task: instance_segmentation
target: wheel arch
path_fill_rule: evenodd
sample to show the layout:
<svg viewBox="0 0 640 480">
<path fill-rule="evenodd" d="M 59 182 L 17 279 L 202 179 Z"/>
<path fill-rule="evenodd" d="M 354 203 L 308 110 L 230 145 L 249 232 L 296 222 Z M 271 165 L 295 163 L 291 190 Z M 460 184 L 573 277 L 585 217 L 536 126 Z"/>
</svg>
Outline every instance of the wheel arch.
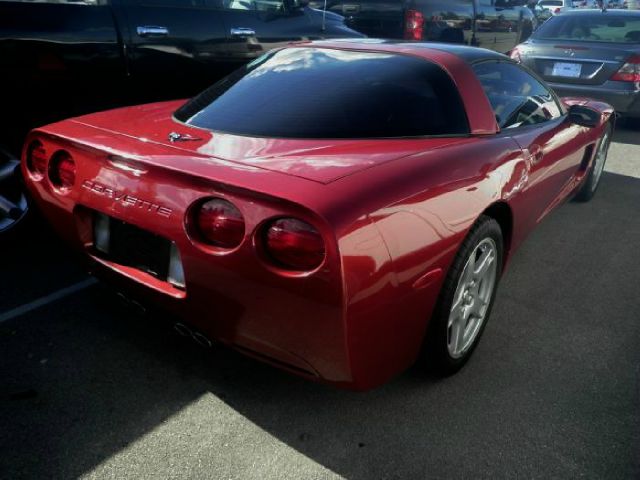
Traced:
<svg viewBox="0 0 640 480">
<path fill-rule="evenodd" d="M 504 270 L 511 252 L 511 248 L 513 233 L 513 213 L 511 208 L 507 202 L 503 201 L 497 201 L 485 209 L 482 213 L 482 215 L 487 216 L 495 220 L 499 225 L 502 231 L 504 246 L 503 264 L 502 266 Z"/>
</svg>

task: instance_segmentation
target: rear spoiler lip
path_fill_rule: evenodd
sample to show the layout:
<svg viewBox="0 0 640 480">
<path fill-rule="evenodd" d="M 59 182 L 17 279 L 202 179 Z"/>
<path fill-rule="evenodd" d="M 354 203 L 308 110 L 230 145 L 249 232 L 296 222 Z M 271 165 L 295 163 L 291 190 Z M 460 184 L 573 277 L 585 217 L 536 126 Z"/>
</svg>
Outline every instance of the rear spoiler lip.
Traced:
<svg viewBox="0 0 640 480">
<path fill-rule="evenodd" d="M 144 143 L 151 144 L 164 148 L 173 149 L 185 154 L 193 158 L 200 158 L 213 159 L 222 162 L 229 162 L 243 168 L 257 169 L 274 173 L 282 173 L 257 166 L 248 166 L 245 164 L 233 160 L 210 155 L 206 155 L 182 148 L 177 145 L 168 144 L 148 139 L 144 139 Z M 83 126 L 121 136 L 138 141 L 143 141 L 140 137 L 115 130 L 93 125 L 89 123 L 82 122 L 76 119 L 70 119 L 69 121 Z M 303 177 L 297 177 L 318 183 L 323 183 Z M 68 139 L 78 143 L 83 143 L 75 139 Z M 171 169 L 171 167 L 167 167 L 166 168 Z"/>
<path fill-rule="evenodd" d="M 59 143 L 61 148 L 75 148 L 93 152 L 101 152 L 103 157 L 97 160 L 101 162 L 107 161 L 106 157 L 110 155 L 137 163 L 142 167 L 146 166 L 171 172 L 179 176 L 209 187 L 211 194 L 217 191 L 254 198 L 256 201 L 283 202 L 300 211 L 304 211 L 322 225 L 338 225 L 326 209 L 322 199 L 326 197 L 326 185 L 308 179 L 247 165 L 232 163 L 225 160 L 199 155 L 189 152 L 188 159 L 192 161 L 192 165 L 200 168 L 182 168 L 153 160 L 153 154 L 146 157 L 136 153 L 127 156 L 125 151 L 96 144 L 65 132 L 60 126 L 68 122 L 65 121 L 34 129 L 26 136 L 22 158 L 24 158 L 27 146 L 35 139 L 40 138 Z M 153 148 L 159 148 L 167 146 L 159 143 Z M 203 172 L 204 168 L 212 170 L 210 174 Z M 330 240 L 338 243 L 334 234 Z M 131 141 L 136 141 L 135 137 L 129 136 Z M 216 163 L 204 164 L 212 161 Z M 176 149 L 182 154 L 181 149 Z"/>
<path fill-rule="evenodd" d="M 193 186 L 195 190 L 201 191 L 200 198 L 231 195 L 258 202 L 266 202 L 271 205 L 283 205 L 284 211 L 294 212 L 292 215 L 310 222 L 321 230 L 326 242 L 334 246 L 338 253 L 338 232 L 345 226 L 340 223 L 341 219 L 331 218 L 321 200 L 327 197 L 324 185 L 282 173 L 250 166 L 241 165 L 243 172 L 228 167 L 224 169 L 225 160 L 217 160 L 213 171 L 209 176 L 191 168 L 184 169 L 151 160 L 153 155 L 146 158 L 136 154 L 125 158 L 122 151 L 106 148 L 66 133 L 60 128 L 55 128 L 67 122 L 62 122 L 32 130 L 27 136 L 23 150 L 26 153 L 26 146 L 36 139 L 41 139 L 56 144 L 62 149 L 83 151 L 90 156 L 98 155 L 94 162 L 107 164 L 109 155 L 120 156 L 124 161 L 130 159 L 150 168 L 171 172 Z M 65 197 L 66 200 L 84 206 L 79 200 L 77 188 Z M 87 182 L 95 182 L 96 178 L 81 178 L 77 186 L 81 187 Z M 189 159 L 197 161 L 198 157 L 191 154 Z M 210 157 L 200 156 L 201 160 L 205 161 Z M 266 182 L 256 179 L 259 174 Z M 121 190 L 120 193 L 129 194 L 127 190 Z M 247 175 L 246 171 L 253 171 L 252 175 Z M 108 185 L 114 189 L 119 187 Z M 27 168 L 23 163 L 22 168 Z"/>
</svg>

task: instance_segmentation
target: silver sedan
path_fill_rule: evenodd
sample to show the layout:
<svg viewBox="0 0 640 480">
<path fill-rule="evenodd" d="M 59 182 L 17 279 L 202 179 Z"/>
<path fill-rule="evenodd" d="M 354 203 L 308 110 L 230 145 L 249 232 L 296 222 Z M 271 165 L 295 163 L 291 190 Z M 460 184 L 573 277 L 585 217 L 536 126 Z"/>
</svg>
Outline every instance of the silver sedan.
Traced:
<svg viewBox="0 0 640 480">
<path fill-rule="evenodd" d="M 599 99 L 612 105 L 619 114 L 630 117 L 640 117 L 640 11 L 620 10 L 574 10 L 552 17 L 535 31 L 530 39 L 514 48 L 510 53 L 511 57 L 538 73 L 560 96 L 575 96 Z"/>
</svg>

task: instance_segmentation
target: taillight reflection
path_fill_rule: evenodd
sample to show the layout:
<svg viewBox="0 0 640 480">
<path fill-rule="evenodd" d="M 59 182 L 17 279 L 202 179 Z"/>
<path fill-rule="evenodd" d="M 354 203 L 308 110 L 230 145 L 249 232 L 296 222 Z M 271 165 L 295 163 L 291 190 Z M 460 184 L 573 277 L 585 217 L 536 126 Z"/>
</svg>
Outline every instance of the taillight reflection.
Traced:
<svg viewBox="0 0 640 480">
<path fill-rule="evenodd" d="M 72 188 L 75 183 L 76 175 L 76 165 L 71 155 L 65 151 L 58 151 L 52 158 L 49 167 L 49 178 L 52 184 L 59 189 L 66 190 Z"/>
<path fill-rule="evenodd" d="M 47 167 L 47 160 L 46 151 L 42 143 L 38 140 L 34 140 L 28 147 L 26 157 L 26 162 L 27 168 L 36 179 L 41 179 L 45 174 Z"/>
<path fill-rule="evenodd" d="M 405 18 L 405 31 L 404 38 L 408 40 L 422 40 L 423 36 L 425 19 L 424 18 L 423 13 L 417 10 L 410 9 L 406 11 Z"/>
<path fill-rule="evenodd" d="M 264 234 L 264 249 L 269 258 L 280 268 L 296 271 L 310 271 L 319 267 L 323 262 L 325 255 L 325 247 L 323 239 L 319 232 L 309 223 L 293 218 L 280 218 L 267 225 Z"/>
<path fill-rule="evenodd" d="M 240 211 L 229 201 L 217 198 L 206 201 L 197 208 L 194 214 L 195 226 L 198 239 L 203 242 L 220 248 L 231 249 L 239 246 L 244 237 L 245 227 L 245 221 Z"/>
</svg>

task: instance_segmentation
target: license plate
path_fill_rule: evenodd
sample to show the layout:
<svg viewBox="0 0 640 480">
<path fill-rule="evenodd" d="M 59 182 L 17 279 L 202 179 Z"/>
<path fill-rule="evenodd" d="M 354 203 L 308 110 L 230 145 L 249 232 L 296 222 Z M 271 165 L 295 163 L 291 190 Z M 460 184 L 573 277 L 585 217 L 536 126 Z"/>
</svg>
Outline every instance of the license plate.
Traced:
<svg viewBox="0 0 640 480">
<path fill-rule="evenodd" d="M 102 215 L 96 215 L 94 222 L 94 238 L 100 241 L 99 251 L 110 260 L 123 265 L 130 266 L 143 271 L 163 280 L 167 278 L 169 271 L 171 244 L 169 240 L 139 228 L 133 225 Z"/>
<path fill-rule="evenodd" d="M 556 62 L 553 67 L 552 72 L 552 76 L 558 76 L 575 78 L 580 77 L 581 71 L 581 64 L 570 63 Z"/>
</svg>

